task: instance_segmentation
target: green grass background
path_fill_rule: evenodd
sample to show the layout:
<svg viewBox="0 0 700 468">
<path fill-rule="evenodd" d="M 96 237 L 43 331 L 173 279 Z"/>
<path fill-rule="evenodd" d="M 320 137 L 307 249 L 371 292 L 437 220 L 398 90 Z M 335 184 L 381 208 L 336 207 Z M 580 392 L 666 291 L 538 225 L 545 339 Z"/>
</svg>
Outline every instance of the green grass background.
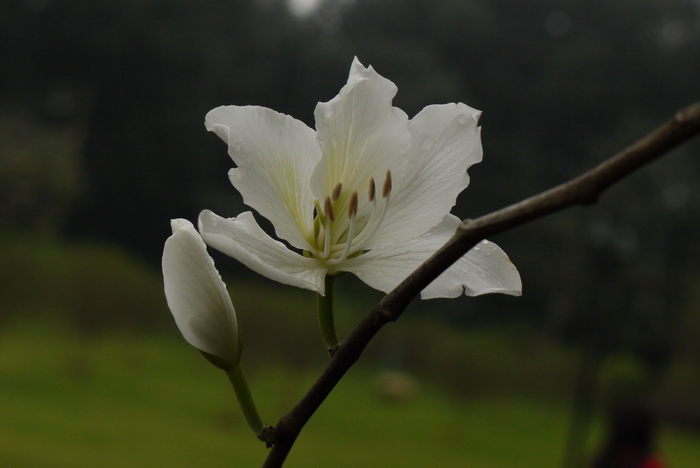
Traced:
<svg viewBox="0 0 700 468">
<path fill-rule="evenodd" d="M 29 321 L 19 321 L 3 334 L 0 373 L 0 467 L 121 467 L 260 466 L 267 450 L 255 439 L 243 420 L 224 374 L 213 367 L 182 341 L 173 337 L 115 334 L 94 341 L 46 320 L 39 324 Z M 291 467 L 423 466 L 526 467 L 560 466 L 567 424 L 568 409 L 563 404 L 506 396 L 459 399 L 422 381 L 413 397 L 401 402 L 387 402 L 378 396 L 375 373 L 363 368 L 351 371 L 304 430 L 287 463 Z M 249 377 L 263 417 L 272 422 L 292 406 L 310 384 L 315 372 L 272 367 L 251 372 Z M 660 449 L 671 467 L 696 467 L 700 459 L 700 436 L 670 428 L 662 428 Z"/>
<path fill-rule="evenodd" d="M 268 451 L 246 426 L 225 375 L 207 362 L 179 336 L 162 298 L 162 283 L 156 270 L 132 260 L 128 255 L 103 246 L 61 245 L 20 238 L 6 239 L 0 251 L 0 457 L 0 467 L 260 467 Z M 383 330 L 360 362 L 339 385 L 303 431 L 287 462 L 288 467 L 556 467 L 561 466 L 570 415 L 570 391 L 575 354 L 520 330 L 456 330 L 409 309 L 407 316 Z M 315 324 L 312 294 L 277 285 L 248 283 L 233 277 L 229 284 L 246 336 L 244 360 L 261 415 L 272 424 L 295 404 L 322 369 L 327 359 Z M 700 432 L 665 424 L 660 429 L 659 450 L 672 468 L 700 467 Z M 388 368 L 404 369 L 416 378 L 415 390 L 400 402 L 381 398 L 377 381 L 378 371 Z M 340 293 L 338 316 L 342 336 L 376 297 Z M 598 416 L 586 447 L 592 455 L 603 434 Z M 677 374 L 687 376 L 676 381 L 691 381 L 697 371 Z M 616 366 L 630 372 L 623 359 Z"/>
</svg>

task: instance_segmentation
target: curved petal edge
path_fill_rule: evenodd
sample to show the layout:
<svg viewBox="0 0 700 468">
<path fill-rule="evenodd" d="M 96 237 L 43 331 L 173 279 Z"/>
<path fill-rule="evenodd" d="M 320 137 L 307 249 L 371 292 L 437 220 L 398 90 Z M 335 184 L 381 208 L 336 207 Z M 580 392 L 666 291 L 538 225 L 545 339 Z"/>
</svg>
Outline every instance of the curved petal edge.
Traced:
<svg viewBox="0 0 700 468">
<path fill-rule="evenodd" d="M 234 258 L 256 272 L 270 279 L 281 283 L 314 291 L 321 294 L 325 293 L 324 279 L 327 270 L 321 263 L 314 259 L 305 257 L 289 249 L 282 243 L 272 238 L 258 225 L 251 212 L 245 212 L 234 218 L 223 218 L 206 209 L 199 215 L 199 230 L 204 240 L 207 244 L 225 254 Z"/>
</svg>

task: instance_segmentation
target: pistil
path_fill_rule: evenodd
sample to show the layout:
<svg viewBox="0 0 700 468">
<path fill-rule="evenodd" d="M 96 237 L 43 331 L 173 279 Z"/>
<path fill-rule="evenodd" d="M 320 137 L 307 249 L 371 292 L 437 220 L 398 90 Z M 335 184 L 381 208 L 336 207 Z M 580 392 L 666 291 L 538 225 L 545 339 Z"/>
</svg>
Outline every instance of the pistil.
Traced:
<svg viewBox="0 0 700 468">
<path fill-rule="evenodd" d="M 324 211 L 326 218 L 324 229 L 324 250 L 323 257 L 327 259 L 330 253 L 331 235 L 331 224 L 335 219 L 331 197 L 327 196 L 324 203 Z"/>
<path fill-rule="evenodd" d="M 351 251 L 353 243 L 354 232 L 355 226 L 355 221 L 357 213 L 358 207 L 358 197 L 357 192 L 353 192 L 351 196 L 348 212 L 349 225 L 345 248 L 340 258 L 331 262 L 334 264 L 338 264 L 344 262 L 348 257 Z"/>
</svg>

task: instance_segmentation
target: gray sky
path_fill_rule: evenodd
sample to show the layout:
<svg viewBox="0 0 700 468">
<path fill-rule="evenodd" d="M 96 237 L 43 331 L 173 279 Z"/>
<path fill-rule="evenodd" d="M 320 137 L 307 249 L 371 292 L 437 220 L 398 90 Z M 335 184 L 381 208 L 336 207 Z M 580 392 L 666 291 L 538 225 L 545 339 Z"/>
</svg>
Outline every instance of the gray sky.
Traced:
<svg viewBox="0 0 700 468">
<path fill-rule="evenodd" d="M 288 0 L 291 9 L 295 14 L 302 15 L 309 13 L 315 6 L 320 0 Z"/>
</svg>

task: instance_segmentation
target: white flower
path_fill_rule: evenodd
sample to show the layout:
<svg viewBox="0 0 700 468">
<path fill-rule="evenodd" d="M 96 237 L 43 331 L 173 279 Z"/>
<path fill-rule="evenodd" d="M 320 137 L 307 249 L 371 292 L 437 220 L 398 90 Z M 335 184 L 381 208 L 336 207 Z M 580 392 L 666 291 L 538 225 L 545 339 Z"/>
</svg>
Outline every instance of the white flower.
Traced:
<svg viewBox="0 0 700 468">
<path fill-rule="evenodd" d="M 267 235 L 248 211 L 228 220 L 206 210 L 200 214 L 199 229 L 206 243 L 271 279 L 324 294 L 324 275 L 351 271 L 371 287 L 388 293 L 453 235 L 460 221 L 449 213 L 461 191 L 469 184 L 468 168 L 482 159 L 478 111 L 461 103 L 428 106 L 410 121 L 404 112 L 391 105 L 397 86 L 354 59 L 347 84 L 333 100 L 316 105 L 316 132 L 292 117 L 261 107 L 222 106 L 207 113 L 205 126 L 225 141 L 236 167 L 229 172 L 230 180 L 242 195 L 245 203 L 270 221 L 280 242 Z M 494 293 L 520 294 L 521 284 L 519 274 L 504 252 L 494 244 L 487 241 L 472 250 L 421 292 L 424 298 Z"/>
<path fill-rule="evenodd" d="M 191 223 L 182 219 L 171 220 L 173 233 L 165 242 L 162 263 L 166 299 L 178 327 L 186 341 L 199 350 L 216 365 L 225 369 L 233 367 L 239 361 L 241 346 L 237 318 L 229 295 L 212 259 L 207 253 L 205 244 Z"/>
</svg>

